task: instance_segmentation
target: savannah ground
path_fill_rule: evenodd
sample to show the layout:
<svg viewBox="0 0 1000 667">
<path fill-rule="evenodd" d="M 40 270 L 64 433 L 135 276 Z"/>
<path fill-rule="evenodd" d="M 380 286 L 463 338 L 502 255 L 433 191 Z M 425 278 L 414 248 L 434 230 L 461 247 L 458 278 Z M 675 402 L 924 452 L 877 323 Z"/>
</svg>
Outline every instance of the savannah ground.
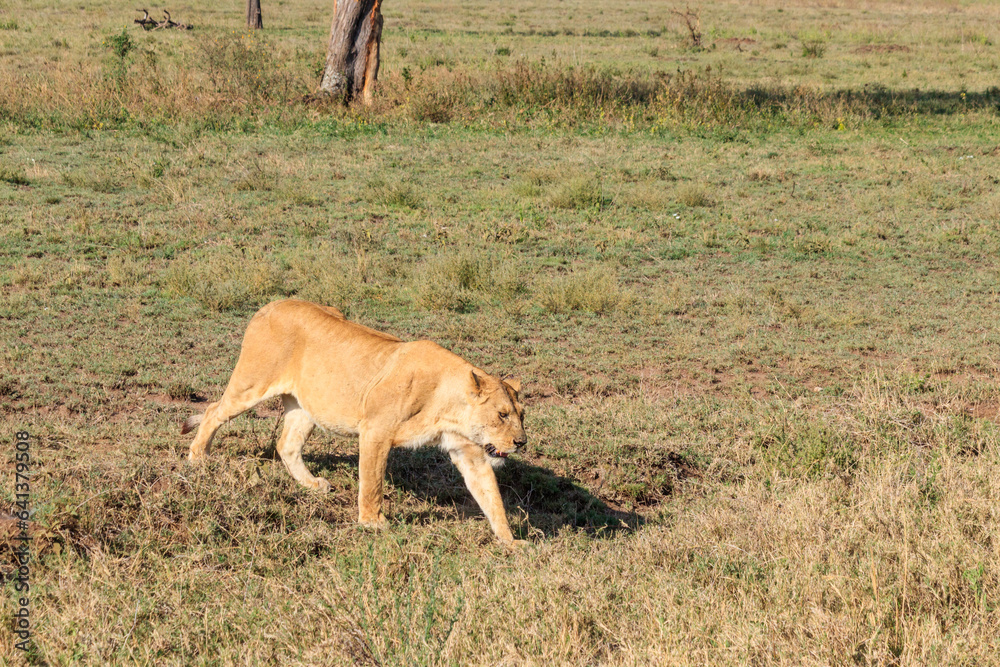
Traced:
<svg viewBox="0 0 1000 667">
<path fill-rule="evenodd" d="M 196 30 L 141 32 L 121 3 L 0 4 L 0 426 L 8 472 L 0 510 L 13 511 L 14 433 L 32 433 L 32 653 L 22 657 L 4 632 L 0 662 L 46 664 L 997 664 L 1000 653 L 1000 333 L 999 90 L 1000 7 L 990 1 L 701 3 L 702 49 L 667 3 L 471 3 L 386 2 L 381 96 L 373 109 L 347 109 L 314 99 L 332 6 L 319 2 L 263 3 L 265 31 L 245 34 L 242 5 L 166 7 Z M 208 465 L 190 467 L 179 423 L 220 396 L 237 356 L 243 329 L 257 306 L 288 295 L 336 305 L 354 319 L 405 338 L 432 338 L 491 372 L 525 381 L 529 448 L 499 474 L 514 531 L 532 545 L 511 555 L 499 547 L 447 458 L 437 451 L 393 453 L 387 486 L 389 529 L 375 533 L 356 526 L 356 442 L 316 432 L 305 449 L 307 465 L 334 485 L 324 497 L 296 485 L 273 453 L 280 405 L 264 405 L 223 427 Z M 17 597 L 8 583 L 1 613 L 9 620 Z M 14 569 L 9 538 L 1 567 Z"/>
</svg>

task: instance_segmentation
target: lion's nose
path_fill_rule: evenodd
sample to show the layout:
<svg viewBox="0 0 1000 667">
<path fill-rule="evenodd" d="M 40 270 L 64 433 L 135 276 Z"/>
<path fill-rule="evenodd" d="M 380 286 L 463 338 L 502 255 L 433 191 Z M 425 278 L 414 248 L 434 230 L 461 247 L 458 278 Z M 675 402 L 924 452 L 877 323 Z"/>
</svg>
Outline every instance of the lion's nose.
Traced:
<svg viewBox="0 0 1000 667">
<path fill-rule="evenodd" d="M 522 436 L 519 438 L 514 439 L 514 444 L 518 447 L 522 447 L 526 445 L 527 443 L 527 438 L 526 436 Z"/>
</svg>

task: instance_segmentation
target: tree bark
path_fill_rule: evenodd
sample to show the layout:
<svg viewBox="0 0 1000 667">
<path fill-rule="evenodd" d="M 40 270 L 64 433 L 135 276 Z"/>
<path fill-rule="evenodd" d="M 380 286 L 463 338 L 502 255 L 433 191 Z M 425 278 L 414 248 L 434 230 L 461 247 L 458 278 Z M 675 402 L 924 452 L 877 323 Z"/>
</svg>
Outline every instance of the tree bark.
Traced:
<svg viewBox="0 0 1000 667">
<path fill-rule="evenodd" d="M 262 29 L 263 27 L 260 0 L 247 0 L 246 7 L 246 15 L 247 27 L 250 29 Z"/>
<path fill-rule="evenodd" d="M 381 0 L 336 0 L 323 77 L 320 86 L 320 92 L 342 98 L 348 103 L 360 96 L 366 105 L 371 104 L 379 67 L 380 42 L 383 20 L 380 10 Z"/>
</svg>

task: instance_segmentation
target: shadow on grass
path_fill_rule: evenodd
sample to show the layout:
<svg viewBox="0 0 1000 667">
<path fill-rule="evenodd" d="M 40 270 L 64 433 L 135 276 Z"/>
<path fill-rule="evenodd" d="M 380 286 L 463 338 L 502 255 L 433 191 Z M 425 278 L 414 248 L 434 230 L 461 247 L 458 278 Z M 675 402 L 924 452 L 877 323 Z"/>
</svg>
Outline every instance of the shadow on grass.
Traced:
<svg viewBox="0 0 1000 667">
<path fill-rule="evenodd" d="M 546 537 L 553 536 L 565 527 L 581 529 L 594 536 L 612 538 L 618 534 L 634 532 L 646 522 L 642 515 L 613 508 L 572 478 L 558 475 L 548 469 L 520 460 L 514 460 L 507 463 L 498 473 L 498 480 L 508 509 L 523 509 L 527 514 L 533 527 L 541 531 Z"/>
<path fill-rule="evenodd" d="M 633 532 L 644 524 L 644 518 L 637 514 L 614 509 L 571 478 L 558 475 L 547 469 L 521 460 L 511 459 L 495 472 L 509 517 L 522 511 L 527 515 L 531 528 L 550 538 L 566 527 L 582 530 L 595 537 L 613 538 L 624 532 Z M 445 453 L 435 448 L 416 450 L 393 450 L 390 455 L 386 478 L 390 484 L 433 504 L 454 507 L 464 516 L 482 515 L 458 471 Z M 325 471 L 348 465 L 357 468 L 357 455 L 315 454 L 306 457 L 307 466 L 321 477 Z M 430 516 L 415 514 L 408 520 L 417 522 L 429 520 Z"/>
<path fill-rule="evenodd" d="M 893 89 L 877 84 L 867 84 L 857 89 L 843 89 L 815 94 L 804 93 L 800 90 L 781 87 L 752 86 L 736 92 L 737 99 L 741 98 L 744 104 L 754 108 L 777 112 L 801 106 L 836 109 L 877 118 L 908 113 L 919 115 L 946 115 L 972 111 L 1000 111 L 1000 87 L 993 87 L 981 92 L 909 89 Z"/>
</svg>

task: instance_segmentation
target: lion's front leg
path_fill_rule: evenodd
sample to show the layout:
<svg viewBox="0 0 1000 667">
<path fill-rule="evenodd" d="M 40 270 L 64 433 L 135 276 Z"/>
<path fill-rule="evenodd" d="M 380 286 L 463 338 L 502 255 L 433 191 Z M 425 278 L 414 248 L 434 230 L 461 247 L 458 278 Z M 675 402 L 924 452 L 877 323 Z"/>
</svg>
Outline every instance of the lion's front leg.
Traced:
<svg viewBox="0 0 1000 667">
<path fill-rule="evenodd" d="M 386 524 L 386 520 L 381 511 L 384 477 L 391 444 L 390 439 L 362 432 L 359 444 L 359 523 L 366 526 L 380 528 Z"/>
<path fill-rule="evenodd" d="M 462 474 L 468 488 L 486 516 L 497 539 L 506 546 L 514 546 L 515 542 L 507 518 L 493 468 L 487 460 L 482 449 L 471 442 L 466 445 L 448 449 L 451 459 Z"/>
</svg>

